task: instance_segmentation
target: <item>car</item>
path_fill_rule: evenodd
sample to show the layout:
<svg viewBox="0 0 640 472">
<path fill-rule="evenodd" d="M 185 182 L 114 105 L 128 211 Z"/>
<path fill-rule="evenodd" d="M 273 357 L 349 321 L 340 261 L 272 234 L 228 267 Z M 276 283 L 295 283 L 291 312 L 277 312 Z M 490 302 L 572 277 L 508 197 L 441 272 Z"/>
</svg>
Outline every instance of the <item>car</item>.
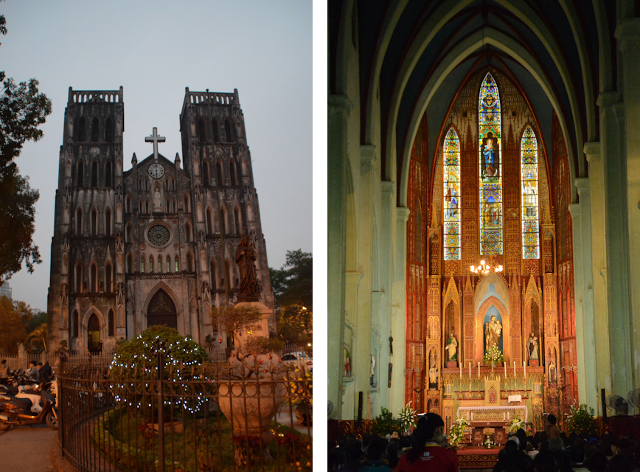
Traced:
<svg viewBox="0 0 640 472">
<path fill-rule="evenodd" d="M 312 371 L 313 367 L 313 360 L 306 352 L 302 351 L 297 351 L 286 354 L 282 356 L 282 361 L 297 362 L 303 363 L 308 369 Z"/>
</svg>

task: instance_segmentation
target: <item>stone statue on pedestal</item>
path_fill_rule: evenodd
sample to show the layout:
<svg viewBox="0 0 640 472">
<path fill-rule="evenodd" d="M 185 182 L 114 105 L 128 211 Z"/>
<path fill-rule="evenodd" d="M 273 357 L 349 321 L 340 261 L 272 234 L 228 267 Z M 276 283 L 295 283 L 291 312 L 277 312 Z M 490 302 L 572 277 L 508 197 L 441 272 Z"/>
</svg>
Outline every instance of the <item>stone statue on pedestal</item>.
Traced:
<svg viewBox="0 0 640 472">
<path fill-rule="evenodd" d="M 238 296 L 238 300 L 258 300 L 260 290 L 256 275 L 255 260 L 256 262 L 256 251 L 246 235 L 243 235 L 239 245 L 237 246 L 235 259 L 240 272 L 240 288 Z"/>
</svg>

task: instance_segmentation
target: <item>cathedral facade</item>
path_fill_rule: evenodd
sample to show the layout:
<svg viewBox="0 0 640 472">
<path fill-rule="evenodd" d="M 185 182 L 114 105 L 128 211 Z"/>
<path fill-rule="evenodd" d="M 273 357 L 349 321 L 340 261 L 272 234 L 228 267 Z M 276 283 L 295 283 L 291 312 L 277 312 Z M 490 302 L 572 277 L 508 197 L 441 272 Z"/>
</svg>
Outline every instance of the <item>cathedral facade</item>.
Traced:
<svg viewBox="0 0 640 472">
<path fill-rule="evenodd" d="M 274 305 L 256 190 L 254 186 L 250 154 L 237 89 L 232 93 L 191 92 L 187 87 L 180 117 L 182 152 L 171 161 L 158 152 L 158 144 L 164 141 L 155 128 L 146 141 L 153 144 L 153 153 L 139 162 L 134 152 L 129 170 L 123 171 L 124 102 L 122 87 L 115 91 L 69 91 L 59 168 L 59 181 L 55 205 L 55 225 L 51 251 L 51 271 L 48 301 L 50 347 L 57 350 L 64 340 L 69 349 L 79 352 L 115 349 L 116 341 L 136 336 L 149 326 L 165 324 L 202 343 L 209 334 L 217 345 L 227 346 L 227 337 L 211 323 L 210 307 L 236 303 L 240 287 L 240 274 L 236 261 L 236 252 L 242 236 L 246 236 L 256 250 L 256 277 L 260 290 L 259 300 L 273 312 Z M 268 324 L 270 332 L 275 330 L 275 317 L 272 313 Z"/>
</svg>

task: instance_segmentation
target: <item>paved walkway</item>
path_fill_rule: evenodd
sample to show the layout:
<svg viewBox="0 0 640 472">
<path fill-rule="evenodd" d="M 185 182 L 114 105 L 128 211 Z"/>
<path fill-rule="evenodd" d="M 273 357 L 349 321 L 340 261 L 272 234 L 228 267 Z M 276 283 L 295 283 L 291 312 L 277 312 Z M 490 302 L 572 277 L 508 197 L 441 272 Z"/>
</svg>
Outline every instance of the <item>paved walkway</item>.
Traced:
<svg viewBox="0 0 640 472">
<path fill-rule="evenodd" d="M 55 470 L 53 465 L 51 453 L 52 447 L 57 440 L 57 432 L 43 424 L 39 425 L 14 427 L 7 431 L 0 432 L 0 456 L 2 460 L 0 470 L 7 471 L 32 472 L 50 472 Z"/>
</svg>

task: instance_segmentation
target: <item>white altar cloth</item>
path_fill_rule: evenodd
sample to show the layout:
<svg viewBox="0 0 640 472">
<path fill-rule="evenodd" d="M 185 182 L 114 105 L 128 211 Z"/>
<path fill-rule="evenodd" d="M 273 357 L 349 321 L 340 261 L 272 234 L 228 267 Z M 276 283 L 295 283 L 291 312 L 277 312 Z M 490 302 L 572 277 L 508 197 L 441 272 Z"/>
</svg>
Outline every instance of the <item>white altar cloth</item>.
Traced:
<svg viewBox="0 0 640 472">
<path fill-rule="evenodd" d="M 460 407 L 458 409 L 458 417 L 465 417 L 470 422 L 474 421 L 489 422 L 497 422 L 502 421 L 507 422 L 516 417 L 520 417 L 526 424 L 528 413 L 527 407 L 523 405 L 518 406 L 482 406 Z"/>
</svg>

